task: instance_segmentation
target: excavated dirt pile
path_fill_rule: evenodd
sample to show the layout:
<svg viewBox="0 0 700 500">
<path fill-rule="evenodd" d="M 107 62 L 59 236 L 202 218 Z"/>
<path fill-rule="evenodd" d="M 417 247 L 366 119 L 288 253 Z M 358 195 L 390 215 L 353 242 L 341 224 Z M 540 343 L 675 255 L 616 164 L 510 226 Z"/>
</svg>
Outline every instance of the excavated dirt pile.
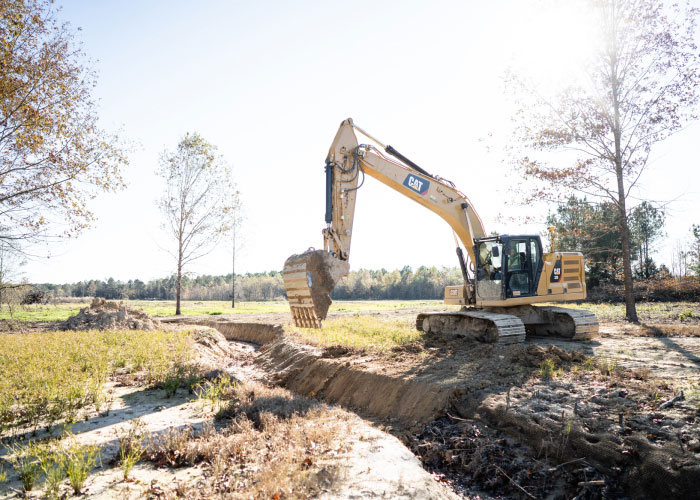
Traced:
<svg viewBox="0 0 700 500">
<path fill-rule="evenodd" d="M 160 321 L 151 317 L 145 312 L 127 307 L 121 302 L 110 301 L 100 298 L 95 298 L 89 307 L 84 308 L 76 315 L 69 318 L 58 327 L 64 330 L 90 330 L 95 329 L 99 330 L 118 329 L 151 330 L 155 330 L 161 326 Z"/>
</svg>

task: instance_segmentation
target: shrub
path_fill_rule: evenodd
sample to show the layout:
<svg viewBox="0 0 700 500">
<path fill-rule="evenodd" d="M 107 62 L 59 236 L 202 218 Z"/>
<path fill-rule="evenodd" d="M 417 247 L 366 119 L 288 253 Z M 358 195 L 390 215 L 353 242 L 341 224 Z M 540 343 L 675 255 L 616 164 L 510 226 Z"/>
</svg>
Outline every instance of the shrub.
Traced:
<svg viewBox="0 0 700 500">
<path fill-rule="evenodd" d="M 123 479 L 128 479 L 130 473 L 134 466 L 142 457 L 144 453 L 144 442 L 147 437 L 144 428 L 144 423 L 139 419 L 135 419 L 129 427 L 119 438 L 119 445 L 118 460 L 123 472 Z"/>
<path fill-rule="evenodd" d="M 73 435 L 69 433 L 68 442 L 64 450 L 64 463 L 65 471 L 75 494 L 78 495 L 81 491 L 90 471 L 101 459 L 99 446 L 92 444 L 81 444 Z"/>
<path fill-rule="evenodd" d="M 556 367 L 556 361 L 551 357 L 547 357 L 541 364 L 539 369 L 539 373 L 541 378 L 546 380 L 554 378 L 560 374 L 561 370 Z"/>
</svg>

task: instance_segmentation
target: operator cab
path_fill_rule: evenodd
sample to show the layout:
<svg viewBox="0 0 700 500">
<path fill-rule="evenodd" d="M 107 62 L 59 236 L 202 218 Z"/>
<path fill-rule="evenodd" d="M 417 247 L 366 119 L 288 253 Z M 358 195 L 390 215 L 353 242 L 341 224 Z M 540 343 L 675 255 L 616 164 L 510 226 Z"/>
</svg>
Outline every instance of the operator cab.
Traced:
<svg viewBox="0 0 700 500">
<path fill-rule="evenodd" d="M 477 300 L 499 300 L 537 295 L 538 281 L 543 264 L 542 255 L 542 245 L 539 235 L 520 235 L 516 236 L 502 235 L 475 239 L 476 273 L 476 288 Z"/>
</svg>

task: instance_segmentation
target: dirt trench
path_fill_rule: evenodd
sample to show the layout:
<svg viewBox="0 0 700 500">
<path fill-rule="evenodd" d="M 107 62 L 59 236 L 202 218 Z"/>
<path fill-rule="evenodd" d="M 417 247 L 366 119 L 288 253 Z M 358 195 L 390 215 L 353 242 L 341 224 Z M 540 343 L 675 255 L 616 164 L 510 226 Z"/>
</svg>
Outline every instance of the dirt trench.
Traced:
<svg viewBox="0 0 700 500">
<path fill-rule="evenodd" d="M 585 345 L 572 342 L 567 349 L 544 342 L 505 346 L 472 343 L 467 347 L 458 339 L 429 339 L 419 346 L 409 346 L 384 354 L 369 354 L 340 349 L 322 349 L 293 343 L 280 325 L 209 320 L 199 323 L 216 328 L 228 338 L 263 344 L 255 363 L 272 375 L 277 383 L 299 394 L 336 403 L 382 420 L 387 427 L 410 443 L 420 429 L 446 417 L 485 424 L 529 447 L 530 460 L 543 460 L 553 464 L 584 460 L 602 477 L 592 490 L 612 498 L 622 490 L 639 498 L 700 498 L 700 442 L 700 418 L 697 407 L 682 400 L 665 407 L 660 407 L 676 393 L 677 387 L 653 378 L 634 379 L 634 375 L 604 375 L 583 370 Z M 537 376 L 545 359 L 562 373 L 553 379 Z M 647 385 L 657 384 L 663 401 L 648 402 Z M 568 493 L 587 493 L 592 487 L 569 485 Z M 510 484 L 514 497 L 525 496 Z M 453 450 L 441 450 L 455 461 Z M 443 464 L 446 468 L 454 472 L 454 464 Z M 598 498 L 592 491 L 585 498 Z"/>
</svg>

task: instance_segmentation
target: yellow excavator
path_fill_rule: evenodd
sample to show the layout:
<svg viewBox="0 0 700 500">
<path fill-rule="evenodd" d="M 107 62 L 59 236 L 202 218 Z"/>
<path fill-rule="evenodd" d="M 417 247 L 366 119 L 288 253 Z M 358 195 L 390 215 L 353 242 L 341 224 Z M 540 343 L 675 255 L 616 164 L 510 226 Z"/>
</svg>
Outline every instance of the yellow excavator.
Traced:
<svg viewBox="0 0 700 500">
<path fill-rule="evenodd" d="M 598 320 L 592 312 L 576 309 L 532 304 L 582 300 L 586 298 L 586 290 L 583 255 L 577 252 L 545 252 L 539 235 L 487 235 L 480 218 L 467 198 L 450 181 L 429 173 L 404 156 L 391 146 L 386 146 L 360 128 L 350 118 L 342 122 L 326 158 L 326 206 L 323 250 L 308 249 L 305 253 L 290 256 L 284 264 L 283 277 L 294 323 L 299 327 L 320 328 L 331 303 L 330 293 L 339 280 L 348 274 L 351 238 L 357 192 L 369 175 L 437 214 L 451 227 L 455 237 L 456 249 L 464 284 L 445 287 L 445 304 L 462 306 L 460 311 L 419 313 L 416 323 L 418 331 L 440 334 L 453 334 L 488 343 L 515 343 L 524 341 L 526 335 L 553 336 L 576 340 L 593 338 L 598 332 Z M 373 144 L 358 144 L 356 132 L 368 138 Z M 462 245 L 468 256 L 466 260 Z"/>
</svg>

